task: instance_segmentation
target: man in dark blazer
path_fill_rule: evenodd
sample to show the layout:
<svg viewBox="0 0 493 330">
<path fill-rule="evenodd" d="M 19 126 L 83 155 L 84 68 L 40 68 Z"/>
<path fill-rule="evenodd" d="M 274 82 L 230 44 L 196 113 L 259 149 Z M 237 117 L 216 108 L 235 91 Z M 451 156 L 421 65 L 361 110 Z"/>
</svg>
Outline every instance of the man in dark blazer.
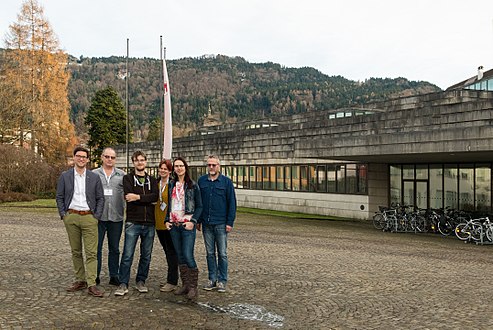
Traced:
<svg viewBox="0 0 493 330">
<path fill-rule="evenodd" d="M 98 175 L 88 170 L 86 165 L 89 161 L 89 152 L 86 148 L 79 146 L 74 149 L 73 155 L 74 167 L 62 173 L 57 184 L 56 202 L 60 216 L 64 223 L 67 231 L 72 253 L 72 259 L 76 281 L 66 291 L 73 292 L 87 288 L 90 295 L 97 297 L 103 297 L 103 292 L 96 286 L 97 266 L 98 222 L 102 215 L 104 206 L 104 193 L 101 181 Z M 83 259 L 83 247 L 85 254 L 86 260 Z"/>
</svg>

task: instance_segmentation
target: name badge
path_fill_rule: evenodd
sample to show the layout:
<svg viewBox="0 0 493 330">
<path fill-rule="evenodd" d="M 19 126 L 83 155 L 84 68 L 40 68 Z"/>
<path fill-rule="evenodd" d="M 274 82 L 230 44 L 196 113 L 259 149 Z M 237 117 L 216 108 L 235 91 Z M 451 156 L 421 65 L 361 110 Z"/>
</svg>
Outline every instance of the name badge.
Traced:
<svg viewBox="0 0 493 330">
<path fill-rule="evenodd" d="M 167 204 L 163 202 L 160 204 L 160 208 L 162 212 L 163 211 L 166 209 Z"/>
<path fill-rule="evenodd" d="M 105 188 L 104 191 L 104 195 L 107 196 L 112 196 L 113 194 L 113 190 L 110 188 Z"/>
</svg>

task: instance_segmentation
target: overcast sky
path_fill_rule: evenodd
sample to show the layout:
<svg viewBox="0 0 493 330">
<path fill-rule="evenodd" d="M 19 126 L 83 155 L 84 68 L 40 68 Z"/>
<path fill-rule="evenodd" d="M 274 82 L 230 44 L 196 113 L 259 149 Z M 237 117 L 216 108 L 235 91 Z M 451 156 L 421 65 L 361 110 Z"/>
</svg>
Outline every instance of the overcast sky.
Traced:
<svg viewBox="0 0 493 330">
<path fill-rule="evenodd" d="M 45 9 L 44 14 L 59 38 L 61 47 L 72 55 L 89 57 L 126 56 L 126 39 L 130 38 L 130 57 L 159 57 L 159 36 L 163 35 L 164 44 L 167 48 L 167 60 L 213 54 L 240 56 L 251 62 L 274 62 L 289 67 L 313 67 L 328 75 L 340 75 L 353 80 L 362 80 L 372 77 L 390 78 L 403 77 L 412 80 L 430 81 L 443 89 L 476 74 L 478 65 L 483 65 L 486 70 L 493 68 L 493 0 L 465 0 L 348 0 L 340 1 L 318 0 L 210 0 L 206 1 L 194 0 L 37 0 Z M 9 25 L 15 21 L 21 7 L 21 0 L 2 0 L 0 10 L 0 34 L 3 40 Z"/>
</svg>

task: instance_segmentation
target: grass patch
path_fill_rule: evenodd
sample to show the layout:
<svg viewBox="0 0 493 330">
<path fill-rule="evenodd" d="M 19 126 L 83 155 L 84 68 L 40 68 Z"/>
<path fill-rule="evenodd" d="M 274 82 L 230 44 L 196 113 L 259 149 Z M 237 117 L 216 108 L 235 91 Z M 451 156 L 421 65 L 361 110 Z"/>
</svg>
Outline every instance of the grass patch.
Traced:
<svg viewBox="0 0 493 330">
<path fill-rule="evenodd" d="M 1 202 L 0 207 L 10 207 L 31 208 L 56 208 L 56 203 L 55 199 L 38 199 L 33 201 L 17 202 L 10 202 L 2 203 Z"/>
<path fill-rule="evenodd" d="M 345 220 L 343 221 L 352 220 L 346 218 L 330 216 L 318 215 L 301 213 L 297 213 L 281 211 L 270 210 L 251 208 L 242 207 L 238 207 L 237 211 L 240 213 L 244 213 L 261 215 L 272 216 L 287 218 L 305 219 L 324 220 L 330 220 L 334 221 Z"/>
<path fill-rule="evenodd" d="M 252 214 L 270 216 L 286 218 L 299 219 L 327 220 L 337 221 L 342 220 L 347 221 L 352 219 L 343 218 L 339 217 L 318 215 L 301 213 L 297 213 L 281 211 L 269 210 L 252 208 L 240 207 L 237 208 L 238 213 Z M 43 208 L 51 208 L 56 209 L 56 203 L 55 199 L 38 199 L 33 201 L 17 202 L 12 202 L 0 203 L 0 208 L 7 207 L 24 208 L 28 209 Z"/>
</svg>

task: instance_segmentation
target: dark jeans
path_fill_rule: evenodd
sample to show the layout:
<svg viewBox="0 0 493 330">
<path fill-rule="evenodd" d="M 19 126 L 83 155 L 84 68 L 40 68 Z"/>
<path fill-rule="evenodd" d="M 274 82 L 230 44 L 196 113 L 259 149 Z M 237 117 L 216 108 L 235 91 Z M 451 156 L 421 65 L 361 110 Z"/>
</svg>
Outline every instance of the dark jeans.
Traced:
<svg viewBox="0 0 493 330">
<path fill-rule="evenodd" d="M 120 252 L 119 247 L 122 231 L 123 225 L 123 221 L 116 222 L 108 221 L 98 221 L 98 242 L 97 259 L 98 263 L 97 270 L 97 275 L 98 279 L 100 276 L 102 265 L 102 252 L 104 239 L 107 234 L 108 248 L 108 264 L 109 276 L 118 278 L 120 257 Z"/>
<path fill-rule="evenodd" d="M 162 245 L 166 258 L 168 267 L 167 278 L 167 282 L 174 285 L 178 285 L 178 260 L 176 252 L 174 248 L 170 232 L 169 230 L 156 230 L 157 235 L 161 245 Z"/>
<path fill-rule="evenodd" d="M 150 265 L 154 239 L 155 233 L 155 226 L 148 226 L 139 224 L 135 224 L 130 222 L 126 222 L 125 227 L 125 237 L 123 253 L 121 260 L 119 272 L 119 279 L 121 283 L 128 285 L 130 277 L 130 273 L 137 242 L 140 236 L 140 255 L 136 278 L 136 282 L 140 281 L 145 282 L 148 276 Z"/>
</svg>

